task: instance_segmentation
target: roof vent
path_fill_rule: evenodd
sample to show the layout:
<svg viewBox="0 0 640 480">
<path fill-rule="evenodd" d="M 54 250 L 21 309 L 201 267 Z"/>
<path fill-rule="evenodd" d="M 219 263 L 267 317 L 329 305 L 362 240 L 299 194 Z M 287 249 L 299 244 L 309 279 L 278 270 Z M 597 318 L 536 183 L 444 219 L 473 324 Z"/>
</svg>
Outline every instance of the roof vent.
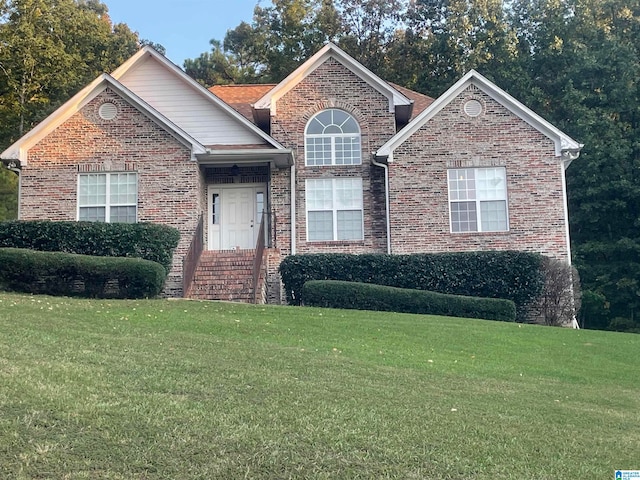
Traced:
<svg viewBox="0 0 640 480">
<path fill-rule="evenodd" d="M 107 102 L 100 105 L 98 112 L 100 117 L 104 120 L 113 120 L 116 116 L 118 112 L 117 107 L 114 103 Z"/>
<path fill-rule="evenodd" d="M 478 100 L 472 99 L 464 103 L 464 111 L 467 115 L 471 117 L 475 117 L 479 116 L 482 112 L 483 108 L 482 104 Z"/>
</svg>

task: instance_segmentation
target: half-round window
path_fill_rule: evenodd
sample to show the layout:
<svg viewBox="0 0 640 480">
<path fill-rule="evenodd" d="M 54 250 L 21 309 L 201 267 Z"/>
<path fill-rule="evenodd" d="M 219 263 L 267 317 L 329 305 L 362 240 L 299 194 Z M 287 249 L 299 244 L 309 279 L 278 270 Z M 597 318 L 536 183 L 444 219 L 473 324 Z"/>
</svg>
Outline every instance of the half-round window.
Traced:
<svg viewBox="0 0 640 480">
<path fill-rule="evenodd" d="M 361 151 L 360 128 L 355 119 L 345 111 L 337 109 L 328 109 L 318 113 L 308 122 L 305 132 L 305 157 L 307 166 L 342 165 L 355 165 L 361 163 Z"/>
</svg>

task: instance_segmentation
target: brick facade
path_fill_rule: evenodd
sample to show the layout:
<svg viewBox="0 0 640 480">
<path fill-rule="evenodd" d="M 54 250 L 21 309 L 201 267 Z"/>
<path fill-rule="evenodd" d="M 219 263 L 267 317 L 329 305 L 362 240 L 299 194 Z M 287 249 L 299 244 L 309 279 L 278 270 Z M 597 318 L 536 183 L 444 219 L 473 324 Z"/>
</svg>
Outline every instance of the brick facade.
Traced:
<svg viewBox="0 0 640 480">
<path fill-rule="evenodd" d="M 562 181 L 562 163 L 555 154 L 553 141 L 545 136 L 475 87 L 471 86 L 459 95 L 397 149 L 390 167 L 390 199 L 392 252 L 398 253 L 497 250 L 536 251 L 552 257 L 567 260 L 568 252 Z M 506 167 L 509 223 L 509 231 L 490 233 L 450 233 L 447 173 L 448 168 L 491 167 Z M 468 99 L 477 99 L 483 106 L 483 112 L 477 117 L 469 117 L 462 108 Z"/>
<path fill-rule="evenodd" d="M 28 163 L 21 172 L 21 219 L 77 220 L 77 206 L 78 174 L 89 172 L 117 172 L 130 171 L 138 173 L 138 222 L 161 223 L 175 227 L 182 233 L 174 258 L 174 262 L 163 293 L 168 296 L 180 296 L 182 292 L 182 259 L 191 241 L 201 207 L 201 176 L 196 162 L 192 161 L 190 150 L 176 139 L 108 88 L 28 151 Z M 107 101 L 116 105 L 118 113 L 114 120 L 103 120 L 98 113 L 99 106 Z"/>
</svg>

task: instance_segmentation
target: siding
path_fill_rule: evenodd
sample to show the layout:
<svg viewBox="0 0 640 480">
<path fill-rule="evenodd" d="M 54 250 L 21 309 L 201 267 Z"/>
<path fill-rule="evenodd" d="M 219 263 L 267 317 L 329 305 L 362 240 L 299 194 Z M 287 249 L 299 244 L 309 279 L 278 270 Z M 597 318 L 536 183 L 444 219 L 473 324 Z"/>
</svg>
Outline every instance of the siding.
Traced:
<svg viewBox="0 0 640 480">
<path fill-rule="evenodd" d="M 176 124 L 204 145 L 234 145 L 265 144 L 262 138 L 225 112 L 211 101 L 207 100 L 204 95 L 198 92 L 155 60 L 150 58 L 131 70 L 127 71 L 119 81 Z"/>
</svg>

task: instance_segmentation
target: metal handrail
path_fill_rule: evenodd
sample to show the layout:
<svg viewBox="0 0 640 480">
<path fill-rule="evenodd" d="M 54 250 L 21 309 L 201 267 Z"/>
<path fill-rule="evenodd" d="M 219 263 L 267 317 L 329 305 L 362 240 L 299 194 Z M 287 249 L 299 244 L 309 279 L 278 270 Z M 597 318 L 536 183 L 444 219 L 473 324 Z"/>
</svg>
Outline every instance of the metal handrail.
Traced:
<svg viewBox="0 0 640 480">
<path fill-rule="evenodd" d="M 255 254 L 253 268 L 253 303 L 258 304 L 258 294 L 257 290 L 261 271 L 263 264 L 263 257 L 265 246 L 265 219 L 266 215 L 264 211 L 261 217 L 259 231 L 255 249 Z"/>
<path fill-rule="evenodd" d="M 187 296 L 188 291 L 191 286 L 200 257 L 203 250 L 203 217 L 200 213 L 198 221 L 197 227 L 186 255 L 183 260 L 183 297 Z"/>
</svg>

